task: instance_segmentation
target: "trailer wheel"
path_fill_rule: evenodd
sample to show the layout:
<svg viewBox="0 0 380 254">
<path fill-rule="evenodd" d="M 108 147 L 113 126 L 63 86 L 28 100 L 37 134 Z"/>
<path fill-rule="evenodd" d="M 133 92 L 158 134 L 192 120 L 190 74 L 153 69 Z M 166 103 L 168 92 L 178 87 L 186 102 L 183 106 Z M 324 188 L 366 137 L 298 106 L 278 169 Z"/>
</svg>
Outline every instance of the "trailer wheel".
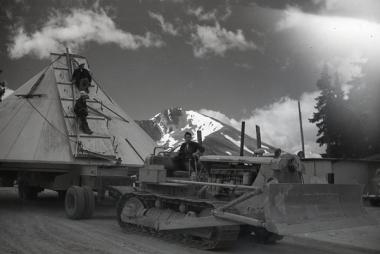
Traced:
<svg viewBox="0 0 380 254">
<path fill-rule="evenodd" d="M 87 186 L 83 186 L 82 189 L 83 187 L 85 201 L 85 205 L 83 214 L 83 218 L 86 219 L 91 218 L 93 214 L 95 207 L 95 199 L 93 191 L 91 187 Z"/>
<path fill-rule="evenodd" d="M 65 209 L 67 217 L 71 219 L 79 219 L 83 218 L 84 211 L 85 207 L 85 198 L 84 189 L 78 186 L 72 186 L 67 190 L 65 198 Z"/>
</svg>

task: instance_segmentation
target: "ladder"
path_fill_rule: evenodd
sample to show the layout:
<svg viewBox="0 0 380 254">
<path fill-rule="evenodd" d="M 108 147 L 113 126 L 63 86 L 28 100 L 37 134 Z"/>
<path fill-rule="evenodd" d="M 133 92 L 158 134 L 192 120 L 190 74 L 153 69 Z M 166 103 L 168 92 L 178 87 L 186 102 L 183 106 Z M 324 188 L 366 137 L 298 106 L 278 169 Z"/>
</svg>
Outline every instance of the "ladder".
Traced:
<svg viewBox="0 0 380 254">
<path fill-rule="evenodd" d="M 108 160 L 112 160 L 116 159 L 112 138 L 109 132 L 109 122 L 111 118 L 97 110 L 100 106 L 101 102 L 93 91 L 95 86 L 90 87 L 89 100 L 87 100 L 88 107 L 90 108 L 87 118 L 90 128 L 94 133 L 90 135 L 83 133 L 79 130 L 79 123 L 74 112 L 74 106 L 79 93 L 77 87 L 70 82 L 75 64 L 84 63 L 86 68 L 88 69 L 88 64 L 86 58 L 77 55 L 69 54 L 68 52 L 65 54 L 56 54 L 54 52 L 51 56 L 58 57 L 52 65 L 54 72 L 60 102 L 66 127 L 67 134 L 70 140 L 70 145 L 72 153 L 75 158 L 99 158 Z"/>
</svg>

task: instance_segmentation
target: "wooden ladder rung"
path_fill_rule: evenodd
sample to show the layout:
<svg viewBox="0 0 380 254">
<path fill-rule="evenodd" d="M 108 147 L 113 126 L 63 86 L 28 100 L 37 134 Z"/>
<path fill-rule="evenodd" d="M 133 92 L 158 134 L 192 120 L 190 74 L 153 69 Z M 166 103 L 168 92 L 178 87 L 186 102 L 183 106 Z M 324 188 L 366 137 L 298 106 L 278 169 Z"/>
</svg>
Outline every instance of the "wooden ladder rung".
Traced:
<svg viewBox="0 0 380 254">
<path fill-rule="evenodd" d="M 69 68 L 65 67 L 53 67 L 53 69 L 58 70 L 62 70 L 69 71 Z"/>
<path fill-rule="evenodd" d="M 75 98 L 61 97 L 60 96 L 60 100 L 65 101 L 73 101 L 74 99 Z M 95 100 L 91 100 L 87 99 L 86 102 L 91 103 L 100 103 L 100 102 Z"/>
<path fill-rule="evenodd" d="M 72 85 L 72 83 L 70 82 L 56 82 L 57 84 L 62 85 Z"/>
<path fill-rule="evenodd" d="M 55 82 L 59 85 L 74 85 L 70 82 Z M 95 87 L 95 85 L 90 85 L 90 87 Z"/>
<path fill-rule="evenodd" d="M 107 119 L 101 116 L 88 116 L 85 118 L 93 120 L 101 120 L 105 121 Z M 76 116 L 74 115 L 66 115 L 63 117 L 68 118 L 76 118 Z"/>
<path fill-rule="evenodd" d="M 68 135 L 71 137 L 75 137 L 79 136 L 79 138 L 92 138 L 107 139 L 111 139 L 111 137 L 109 136 L 94 135 L 82 134 L 78 135 L 73 133 Z"/>
</svg>

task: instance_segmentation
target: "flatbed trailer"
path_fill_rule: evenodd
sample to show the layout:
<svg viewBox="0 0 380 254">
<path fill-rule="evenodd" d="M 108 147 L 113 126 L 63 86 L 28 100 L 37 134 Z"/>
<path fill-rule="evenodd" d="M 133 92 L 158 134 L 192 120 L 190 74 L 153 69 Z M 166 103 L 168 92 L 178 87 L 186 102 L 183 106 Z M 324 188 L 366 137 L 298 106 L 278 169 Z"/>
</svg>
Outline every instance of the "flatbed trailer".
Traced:
<svg viewBox="0 0 380 254">
<path fill-rule="evenodd" d="M 49 65 L 22 85 L 11 95 L 4 99 L 0 106 L 0 185 L 7 186 L 12 186 L 17 182 L 20 198 L 25 199 L 32 199 L 37 197 L 38 193 L 44 189 L 49 189 L 57 191 L 61 197 L 65 199 L 65 207 L 68 217 L 74 219 L 87 218 L 91 217 L 94 207 L 94 190 L 100 200 L 103 196 L 106 185 L 125 185 L 130 183 L 130 176 L 135 175 L 144 164 L 144 159 L 154 151 L 155 142 L 117 104 L 105 91 L 98 81 L 93 77 L 88 93 L 87 105 L 88 111 L 87 122 L 93 133 L 89 135 L 83 132 L 79 127 L 79 122 L 74 112 L 74 105 L 80 94 L 78 88 L 71 79 L 74 69 L 78 66 L 84 64 L 85 68 L 90 70 L 86 57 L 67 52 L 62 54 L 52 53 Z"/>
<path fill-rule="evenodd" d="M 6 181 L 1 182 L 4 187 L 12 187 L 16 182 L 20 199 L 37 199 L 38 193 L 46 189 L 57 191 L 59 199 L 65 199 L 65 207 L 68 217 L 74 219 L 90 218 L 95 210 L 95 198 L 100 202 L 104 199 L 105 193 L 109 186 L 117 185 L 118 186 L 125 186 L 130 185 L 132 176 L 138 174 L 139 165 L 130 165 L 84 164 L 77 164 L 61 162 L 27 161 L 22 161 L 2 160 L 0 163 L 0 178 Z M 97 193 L 96 197 L 93 192 Z"/>
</svg>

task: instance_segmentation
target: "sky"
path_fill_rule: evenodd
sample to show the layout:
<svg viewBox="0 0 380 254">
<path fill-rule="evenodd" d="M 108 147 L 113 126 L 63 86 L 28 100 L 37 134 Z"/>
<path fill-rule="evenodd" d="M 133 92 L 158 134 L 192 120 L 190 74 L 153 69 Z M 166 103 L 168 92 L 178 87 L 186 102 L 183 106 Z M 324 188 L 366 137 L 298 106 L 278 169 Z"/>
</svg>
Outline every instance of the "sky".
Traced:
<svg viewBox="0 0 380 254">
<path fill-rule="evenodd" d="M 307 155 L 313 155 L 323 151 L 315 142 L 317 128 L 308 122 L 314 110 L 315 98 L 318 94 L 316 84 L 323 66 L 327 65 L 332 73 L 339 75 L 348 97 L 354 79 L 366 84 L 366 78 L 375 76 L 380 59 L 380 0 L 280 0 L 211 0 L 207 1 L 157 0 L 62 1 L 54 0 L 1 0 L 0 21 L 0 67 L 3 71 L 0 78 L 6 80 L 10 89 L 14 90 L 48 64 L 50 52 L 63 52 L 67 46 L 71 51 L 87 57 L 93 75 L 126 112 L 135 119 L 148 119 L 166 108 L 177 107 L 199 111 L 238 128 L 242 120 L 246 121 L 248 134 L 255 136 L 255 124 L 261 125 L 263 140 L 292 152 L 300 150 L 300 141 L 297 104 L 298 99 L 301 103 Z"/>
</svg>

